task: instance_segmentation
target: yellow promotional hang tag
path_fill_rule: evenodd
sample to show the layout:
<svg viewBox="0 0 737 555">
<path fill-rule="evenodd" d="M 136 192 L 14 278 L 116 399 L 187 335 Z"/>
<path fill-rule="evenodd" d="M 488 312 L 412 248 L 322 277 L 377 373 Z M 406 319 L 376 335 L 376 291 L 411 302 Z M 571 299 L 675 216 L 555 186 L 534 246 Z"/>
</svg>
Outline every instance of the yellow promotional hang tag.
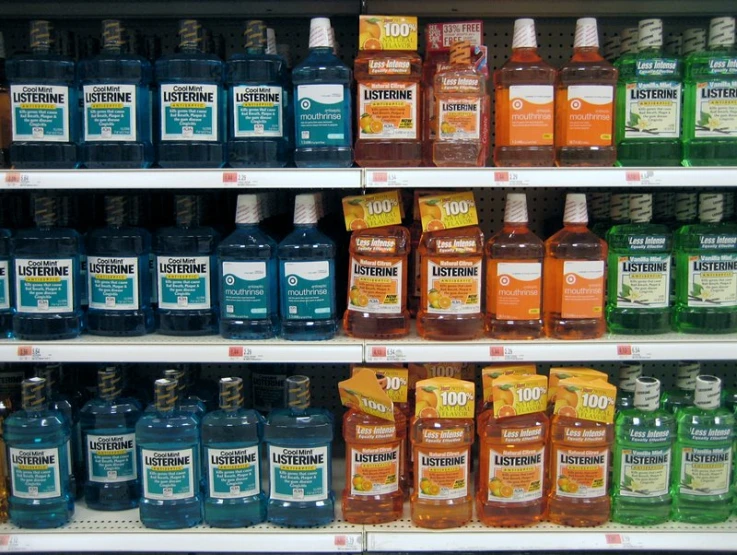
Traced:
<svg viewBox="0 0 737 555">
<path fill-rule="evenodd" d="M 486 403 L 493 403 L 493 384 L 494 380 L 503 376 L 510 375 L 537 374 L 537 367 L 533 364 L 515 365 L 505 364 L 497 364 L 488 366 L 482 368 L 482 381 L 483 401 Z"/>
<path fill-rule="evenodd" d="M 590 368 L 578 367 L 555 367 L 550 369 L 549 375 L 548 394 L 548 400 L 550 404 L 555 404 L 558 389 L 558 385 L 561 380 L 572 378 L 579 378 L 586 381 L 601 380 L 607 383 L 608 379 L 608 375 L 601 371 Z"/>
<path fill-rule="evenodd" d="M 418 17 L 412 16 L 361 15 L 359 19 L 359 50 L 385 50 L 418 51 Z"/>
<path fill-rule="evenodd" d="M 540 412 L 545 412 L 547 408 L 547 377 L 539 375 L 519 375 L 510 374 L 493 379 L 493 410 L 495 418 L 503 418 Z"/>
<path fill-rule="evenodd" d="M 382 387 L 374 370 L 364 368 L 358 370 L 351 378 L 338 383 L 340 399 L 343 405 L 382 419 L 394 422 L 394 409 L 392 401 Z"/>
<path fill-rule="evenodd" d="M 477 211 L 473 191 L 423 197 L 419 198 L 419 207 L 423 231 L 435 231 L 478 225 Z"/>
<path fill-rule="evenodd" d="M 395 403 L 406 403 L 408 398 L 408 369 L 399 365 L 393 366 L 372 366 L 371 367 L 357 366 L 353 368 L 353 375 L 362 370 L 369 370 L 375 373 L 379 378 L 379 383 L 386 392 L 390 399 Z"/>
<path fill-rule="evenodd" d="M 402 200 L 398 190 L 390 191 L 358 196 L 345 197 L 342 201 L 345 223 L 347 231 L 354 231 L 371 228 L 375 228 L 402 224 Z"/>
<path fill-rule="evenodd" d="M 415 392 L 415 416 L 419 418 L 442 418 L 465 419 L 474 417 L 475 386 L 472 382 L 451 378 L 432 378 L 417 382 Z"/>
<path fill-rule="evenodd" d="M 616 387 L 602 380 L 588 381 L 584 379 L 575 377 L 561 380 L 558 385 L 554 409 L 554 414 L 567 417 L 609 424 L 613 423 L 616 403 Z"/>
</svg>

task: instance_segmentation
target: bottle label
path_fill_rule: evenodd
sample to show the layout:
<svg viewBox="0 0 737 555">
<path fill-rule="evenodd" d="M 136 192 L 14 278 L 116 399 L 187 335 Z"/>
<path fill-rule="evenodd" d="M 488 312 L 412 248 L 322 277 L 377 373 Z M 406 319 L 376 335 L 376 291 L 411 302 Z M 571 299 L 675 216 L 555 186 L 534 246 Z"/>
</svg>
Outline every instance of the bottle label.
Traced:
<svg viewBox="0 0 737 555">
<path fill-rule="evenodd" d="M 670 286 L 671 256 L 667 254 L 653 254 L 646 256 L 620 256 L 617 260 L 617 294 L 616 307 L 621 308 L 644 309 L 659 308 L 668 308 L 670 301 Z"/>
<path fill-rule="evenodd" d="M 542 263 L 536 262 L 505 262 L 489 260 L 487 264 L 487 279 L 496 279 L 495 287 L 487 287 L 487 308 L 489 313 L 494 314 L 496 319 L 521 321 L 540 320 L 541 314 Z"/>
<path fill-rule="evenodd" d="M 345 91 L 343 85 L 337 84 L 317 84 L 315 85 L 301 85 L 297 86 L 296 121 L 295 138 L 298 147 L 319 146 L 346 146 L 350 138 L 345 135 L 346 123 L 343 119 L 349 116 L 345 109 Z"/>
<path fill-rule="evenodd" d="M 22 313 L 56 313 L 69 312 L 74 309 L 74 259 L 15 259 L 16 302 L 17 310 Z"/>
<path fill-rule="evenodd" d="M 286 313 L 281 316 L 289 320 L 316 319 L 330 319 L 333 313 L 334 294 L 329 260 L 323 261 L 299 262 L 282 262 L 282 273 L 285 285 L 283 293 L 287 308 Z"/>
<path fill-rule="evenodd" d="M 695 86 L 695 138 L 737 138 L 737 80 L 721 81 L 697 82 Z M 735 64 L 737 68 L 737 60 L 731 60 Z"/>
<path fill-rule="evenodd" d="M 670 482 L 671 452 L 670 448 L 662 449 L 626 449 L 621 452 L 621 473 L 619 477 L 619 488 L 622 496 L 643 498 L 664 496 L 668 494 Z"/>
<path fill-rule="evenodd" d="M 141 456 L 143 475 L 143 498 L 154 500 L 168 500 L 189 499 L 195 496 L 198 485 L 195 475 L 195 468 L 199 466 L 196 459 L 198 455 L 196 449 L 189 448 L 180 450 L 161 450 L 141 449 Z"/>
<path fill-rule="evenodd" d="M 676 81 L 664 81 L 662 82 L 645 82 L 627 83 L 626 88 L 625 113 L 625 139 L 646 139 L 680 138 L 681 112 L 681 83 Z"/>
<path fill-rule="evenodd" d="M 69 127 L 70 113 L 69 87 L 63 86 L 37 85 L 12 85 L 10 89 L 12 102 L 12 141 L 70 142 L 70 131 Z"/>
<path fill-rule="evenodd" d="M 454 97 L 450 99 L 439 100 L 437 108 L 437 139 L 442 141 L 465 140 L 479 140 L 481 136 L 481 115 L 484 104 L 483 99 L 478 97 Z"/>
<path fill-rule="evenodd" d="M 59 448 L 33 449 L 24 449 L 9 447 L 10 464 L 12 485 L 12 495 L 22 499 L 47 499 L 61 496 Z"/>
<path fill-rule="evenodd" d="M 223 318 L 252 319 L 263 319 L 268 317 L 269 305 L 271 294 L 269 281 L 267 275 L 267 266 L 265 262 L 237 262 L 223 261 L 222 266 L 222 280 Z"/>
<path fill-rule="evenodd" d="M 608 448 L 566 448 L 557 450 L 556 471 L 556 496 L 589 499 L 607 495 L 607 481 L 609 452 Z"/>
<path fill-rule="evenodd" d="M 234 137 L 283 137 L 283 89 L 279 86 L 261 86 L 243 85 L 232 87 L 233 101 L 233 107 Z"/>
<path fill-rule="evenodd" d="M 399 488 L 398 479 L 400 472 L 400 448 L 398 443 L 395 447 L 384 446 L 370 447 L 372 446 L 354 447 L 350 448 L 352 482 L 351 487 L 351 495 L 370 496 L 385 495 L 397 492 Z"/>
<path fill-rule="evenodd" d="M 9 270 L 9 260 L 0 260 L 0 310 L 10 308 L 10 295 Z"/>
<path fill-rule="evenodd" d="M 489 449 L 488 501 L 504 503 L 515 503 L 535 501 L 542 498 L 544 477 L 544 448 L 534 449 L 516 448 L 518 449 L 502 449 L 498 451 Z"/>
<path fill-rule="evenodd" d="M 161 141 L 218 141 L 219 87 L 216 85 L 194 84 L 161 84 L 160 88 L 161 100 L 161 120 L 162 124 Z"/>
<path fill-rule="evenodd" d="M 109 435 L 86 434 L 88 480 L 92 482 L 105 483 L 114 483 L 137 480 L 136 457 L 136 442 L 134 433 Z"/>
<path fill-rule="evenodd" d="M 210 309 L 211 305 L 210 290 L 210 258 L 206 256 L 192 257 L 179 257 L 157 256 L 158 291 L 159 305 L 160 309 L 181 310 Z"/>
<path fill-rule="evenodd" d="M 561 307 L 561 318 L 598 318 L 602 316 L 604 285 L 604 261 L 564 261 L 563 271 Z"/>
<path fill-rule="evenodd" d="M 420 487 L 418 494 L 419 499 L 438 500 L 448 500 L 468 497 L 469 461 L 470 454 L 469 449 L 445 450 L 418 450 L 415 458 L 418 462 L 419 482 Z"/>
<path fill-rule="evenodd" d="M 688 256 L 688 307 L 728 307 L 737 306 L 737 254 L 732 254 Z"/>
<path fill-rule="evenodd" d="M 429 314 L 476 314 L 481 312 L 481 288 L 482 256 L 469 256 L 463 259 L 453 258 L 427 258 L 427 304 L 425 308 Z"/>
<path fill-rule="evenodd" d="M 706 448 L 687 448 L 683 447 L 681 455 L 681 469 L 679 489 L 679 493 L 697 496 L 707 496 L 722 495 L 728 493 L 730 489 L 730 484 L 729 480 L 732 466 L 732 447 Z"/>
<path fill-rule="evenodd" d="M 576 85 L 568 87 L 568 106 L 565 136 L 565 146 L 610 146 L 612 142 L 612 127 L 614 108 L 614 87 L 607 85 Z"/>
<path fill-rule="evenodd" d="M 328 456 L 328 450 L 327 446 L 319 447 L 291 448 L 269 445 L 270 473 L 270 496 L 271 500 L 310 502 L 326 500 L 329 496 L 328 483 L 328 475 L 330 471 Z"/>
<path fill-rule="evenodd" d="M 87 264 L 88 270 L 89 304 L 90 308 L 105 310 L 139 310 L 139 284 L 138 259 L 134 257 L 124 257 L 120 258 L 88 256 Z"/>
<path fill-rule="evenodd" d="M 206 454 L 208 467 L 209 497 L 223 499 L 236 499 L 254 496 L 260 493 L 260 485 L 259 452 L 258 445 L 235 449 L 224 449 L 206 448 Z"/>
<path fill-rule="evenodd" d="M 419 138 L 419 85 L 415 83 L 387 82 L 370 82 L 358 84 L 359 103 L 359 139 L 415 140 Z"/>
<path fill-rule="evenodd" d="M 509 146 L 544 146 L 553 145 L 554 133 L 554 87 L 550 85 L 514 85 L 509 88 Z"/>
<path fill-rule="evenodd" d="M 253 408 L 258 411 L 265 412 L 284 406 L 284 385 L 287 375 L 285 374 L 266 374 L 255 371 L 251 375 L 251 379 L 253 395 Z"/>
<path fill-rule="evenodd" d="M 133 85 L 98 84 L 96 85 L 85 85 L 83 89 L 85 141 L 133 141 L 137 140 L 136 115 L 137 87 Z"/>
<path fill-rule="evenodd" d="M 366 258 L 359 256 L 351 256 L 351 272 L 348 309 L 356 311 L 377 314 L 401 314 L 404 304 L 402 287 L 404 266 L 402 258 Z"/>
</svg>

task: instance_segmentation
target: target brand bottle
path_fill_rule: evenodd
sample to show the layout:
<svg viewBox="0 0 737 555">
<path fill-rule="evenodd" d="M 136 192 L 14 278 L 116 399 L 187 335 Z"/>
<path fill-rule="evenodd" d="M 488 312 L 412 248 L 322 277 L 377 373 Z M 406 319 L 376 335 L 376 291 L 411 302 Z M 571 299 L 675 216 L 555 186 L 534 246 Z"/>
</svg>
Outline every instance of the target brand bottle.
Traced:
<svg viewBox="0 0 737 555">
<path fill-rule="evenodd" d="M 696 386 L 696 378 L 701 374 L 701 366 L 699 362 L 685 361 L 679 361 L 676 376 L 676 386 L 674 389 L 665 391 L 661 398 L 661 404 L 664 409 L 675 415 L 678 411 L 684 407 L 693 405 L 694 399 L 694 393 Z"/>
<path fill-rule="evenodd" d="M 619 411 L 634 407 L 634 400 L 636 389 L 637 379 L 642 376 L 642 364 L 636 363 L 622 363 L 619 369 L 619 379 L 617 387 L 616 410 Z"/>
</svg>

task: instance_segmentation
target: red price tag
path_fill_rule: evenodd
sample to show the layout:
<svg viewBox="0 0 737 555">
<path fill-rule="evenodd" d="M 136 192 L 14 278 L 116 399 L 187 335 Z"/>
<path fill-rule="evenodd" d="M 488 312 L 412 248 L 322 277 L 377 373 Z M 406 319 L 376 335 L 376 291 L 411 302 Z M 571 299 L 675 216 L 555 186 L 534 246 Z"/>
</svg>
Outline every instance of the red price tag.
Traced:
<svg viewBox="0 0 737 555">
<path fill-rule="evenodd" d="M 617 352 L 618 356 L 632 356 L 633 352 L 632 351 L 632 346 L 630 345 L 617 345 Z"/>
<path fill-rule="evenodd" d="M 244 348 L 241 346 L 230 346 L 228 352 L 228 356 L 232 358 L 242 358 L 244 354 Z"/>
<path fill-rule="evenodd" d="M 230 184 L 239 182 L 238 181 L 238 173 L 236 172 L 224 172 L 223 175 L 223 183 L 230 183 Z"/>
<path fill-rule="evenodd" d="M 495 182 L 508 182 L 509 180 L 509 172 L 500 171 L 496 171 L 495 173 L 494 171 L 494 178 Z"/>
<path fill-rule="evenodd" d="M 386 358 L 387 356 L 387 349 L 386 347 L 378 346 L 374 346 L 371 350 L 371 354 L 372 358 Z"/>
<path fill-rule="evenodd" d="M 504 347 L 502 346 L 493 346 L 491 347 L 490 348 L 490 356 L 493 357 L 504 357 Z"/>
</svg>

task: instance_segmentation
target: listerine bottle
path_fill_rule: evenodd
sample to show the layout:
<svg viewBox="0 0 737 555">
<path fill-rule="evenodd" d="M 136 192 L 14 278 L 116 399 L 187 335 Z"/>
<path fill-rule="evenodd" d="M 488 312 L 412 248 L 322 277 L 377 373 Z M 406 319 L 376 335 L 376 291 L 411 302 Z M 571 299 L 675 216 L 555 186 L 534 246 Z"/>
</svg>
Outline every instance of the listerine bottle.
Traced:
<svg viewBox="0 0 737 555">
<path fill-rule="evenodd" d="M 204 476 L 205 482 L 204 521 L 211 526 L 222 528 L 244 527 L 262 522 L 266 519 L 266 499 L 261 487 L 261 443 L 263 431 L 263 419 L 256 411 L 243 409 L 243 382 L 241 378 L 222 378 L 219 383 L 220 391 L 219 409 L 206 415 L 202 422 L 202 440 L 204 452 Z"/>
<path fill-rule="evenodd" d="M 613 333 L 646 334 L 664 333 L 670 330 L 671 324 L 670 294 L 672 243 L 670 231 L 666 225 L 652 223 L 652 194 L 629 194 L 629 213 L 631 224 L 614 225 L 607 234 L 606 239 L 609 246 L 608 265 L 608 290 L 606 315 L 609 331 Z"/>
<path fill-rule="evenodd" d="M 300 194 L 295 197 L 294 230 L 278 245 L 280 299 L 281 336 L 286 339 L 295 340 L 322 340 L 331 339 L 337 331 L 335 284 L 335 243 L 317 229 L 318 216 L 315 194 Z"/>
<path fill-rule="evenodd" d="M 177 195 L 175 199 L 176 209 L 176 226 L 159 229 L 154 238 L 154 250 L 157 260 L 156 268 L 157 274 L 159 333 L 170 335 L 182 335 L 187 336 L 212 334 L 217 332 L 218 313 L 217 280 L 214 270 L 215 254 L 219 236 L 213 228 L 202 225 L 202 199 L 194 195 Z"/>
<path fill-rule="evenodd" d="M 625 363 L 620 365 L 619 372 L 619 379 L 617 388 L 616 409 L 618 412 L 633 407 L 636 388 L 636 380 L 641 377 L 643 369 L 641 364 L 637 363 Z"/>
<path fill-rule="evenodd" d="M 79 62 L 79 76 L 83 105 L 83 140 L 81 145 L 82 163 L 89 168 L 145 168 L 151 166 L 154 154 L 151 136 L 151 118 L 150 107 L 152 72 L 151 64 L 144 58 L 136 54 L 129 54 L 124 51 L 124 30 L 119 20 L 105 20 L 102 24 L 102 38 L 103 46 L 101 54 L 93 58 Z"/>
<path fill-rule="evenodd" d="M 285 136 L 287 140 L 290 161 L 292 159 L 295 141 L 294 132 L 294 110 L 292 73 L 292 58 L 289 45 L 283 44 L 276 44 L 277 49 L 276 54 L 284 60 L 286 71 L 287 84 L 284 89 L 284 102 L 286 106 L 287 115 L 285 121 Z M 268 33 L 269 29 L 267 27 L 267 53 L 271 54 L 270 47 L 268 40 Z M 273 40 L 276 41 L 275 35 Z"/>
<path fill-rule="evenodd" d="M 203 52 L 203 30 L 198 20 L 186 19 L 179 22 L 179 52 L 161 58 L 155 62 L 156 102 L 155 132 L 157 139 L 157 158 L 159 166 L 167 168 L 221 167 L 225 161 L 224 143 L 225 127 L 224 63 L 215 54 Z"/>
<path fill-rule="evenodd" d="M 737 96 L 737 49 L 735 45 L 735 17 L 719 17 L 711 20 L 708 47 L 706 51 L 692 54 L 688 57 L 685 68 L 683 134 L 684 166 L 732 166 L 737 164 L 737 108 L 734 103 Z"/>
<path fill-rule="evenodd" d="M 277 242 L 258 227 L 261 216 L 261 203 L 257 195 L 239 195 L 237 200 L 236 217 L 236 230 L 222 241 L 218 248 L 218 263 L 220 286 L 220 332 L 223 337 L 231 339 L 266 339 L 274 336 L 278 328 L 278 269 L 276 256 Z"/>
<path fill-rule="evenodd" d="M 699 197 L 699 217 L 700 223 L 681 227 L 675 235 L 675 254 L 677 262 L 676 295 L 674 326 L 676 330 L 685 333 L 728 333 L 737 331 L 737 240 L 737 224 L 722 222 L 724 203 L 722 194 L 702 193 Z"/>
<path fill-rule="evenodd" d="M 193 415 L 177 410 L 177 381 L 168 379 L 155 380 L 155 411 L 145 414 L 139 419 L 135 429 L 138 465 L 142 483 L 142 495 L 140 503 L 140 520 L 145 527 L 158 529 L 173 529 L 194 527 L 202 521 L 202 498 L 200 489 L 201 449 L 199 422 Z"/>
<path fill-rule="evenodd" d="M 106 227 L 91 231 L 87 236 L 87 263 L 89 307 L 87 315 L 88 330 L 91 334 L 117 336 L 137 336 L 152 332 L 154 328 L 153 312 L 150 305 L 151 278 L 149 272 L 149 261 L 151 250 L 151 236 L 145 229 L 130 226 L 128 197 L 117 195 L 105 196 L 105 211 Z"/>
<path fill-rule="evenodd" d="M 334 431 L 333 417 L 325 409 L 310 408 L 310 381 L 308 377 L 296 375 L 285 379 L 285 403 L 288 408 L 272 410 L 264 427 L 264 438 L 268 451 L 269 477 L 270 489 L 267 507 L 267 520 L 272 523 L 285 526 L 304 527 L 328 524 L 334 519 L 335 499 L 332 489 L 331 454 Z"/>
<path fill-rule="evenodd" d="M 69 422 L 59 411 L 50 409 L 46 397 L 46 384 L 44 378 L 25 379 L 22 386 L 22 409 L 3 421 L 3 435 L 7 446 L 10 480 L 9 516 L 12 523 L 23 528 L 54 528 L 68 523 L 74 512 L 74 504 L 69 481 L 68 447 L 70 434 Z"/>
<path fill-rule="evenodd" d="M 252 369 L 251 376 L 252 408 L 267 415 L 271 410 L 279 408 L 284 408 L 284 388 L 286 379 L 292 374 L 291 369 L 293 365 L 289 364 L 282 365 L 266 364 L 259 364 Z"/>
<path fill-rule="evenodd" d="M 716 376 L 702 375 L 696 378 L 696 387 L 694 395 L 694 406 L 684 407 L 677 412 L 677 437 L 673 455 L 674 463 L 671 485 L 671 492 L 673 497 L 672 520 L 699 524 L 725 521 L 730 516 L 732 501 L 731 478 L 732 473 L 733 431 L 736 417 L 727 409 L 720 407 L 721 381 Z"/>
<path fill-rule="evenodd" d="M 10 85 L 12 118 L 12 142 L 10 148 L 11 163 L 15 168 L 32 169 L 70 169 L 78 166 L 79 160 L 77 147 L 78 135 L 78 97 L 76 85 L 75 63 L 72 59 L 52 53 L 51 26 L 48 21 L 35 20 L 30 22 L 30 52 L 11 58 L 6 65 L 7 77 Z"/>
<path fill-rule="evenodd" d="M 309 55 L 293 70 L 292 77 L 294 86 L 295 118 L 295 162 L 298 167 L 349 167 L 353 165 L 351 98 L 352 72 L 333 52 L 330 22 L 329 18 L 312 18 L 310 26 Z"/>
<path fill-rule="evenodd" d="M 0 337 L 11 337 L 13 330 L 13 323 L 14 303 L 12 302 L 13 268 L 11 260 L 11 231 L 4 228 L 0 228 Z M 3 216 L 2 221 L 7 221 Z"/>
<path fill-rule="evenodd" d="M 0 365 L 0 522 L 6 522 L 8 518 L 8 501 L 9 495 L 8 486 L 9 480 L 7 452 L 6 443 L 2 435 L 2 423 L 14 412 L 21 408 L 21 385 L 25 374 L 18 366 Z"/>
<path fill-rule="evenodd" d="M 163 372 L 163 377 L 177 382 L 177 398 L 176 409 L 181 412 L 194 416 L 199 423 L 205 415 L 206 411 L 204 402 L 197 396 L 192 394 L 190 384 L 191 377 L 185 365 L 179 368 L 168 369 Z M 155 405 L 151 409 L 156 410 Z"/>
<path fill-rule="evenodd" d="M 130 509 L 138 506 L 140 494 L 140 482 L 136 461 L 135 425 L 142 413 L 137 400 L 123 397 L 123 378 L 121 370 L 115 367 L 100 369 L 97 374 L 97 397 L 87 402 L 80 412 L 80 419 L 86 474 L 84 489 L 84 496 L 87 506 L 92 509 L 114 511 Z"/>
<path fill-rule="evenodd" d="M 633 407 L 622 410 L 616 418 L 613 463 L 612 520 L 621 523 L 637 525 L 652 525 L 669 520 L 672 500 L 670 489 L 670 478 L 673 444 L 675 437 L 675 417 L 659 407 L 660 383 L 656 378 L 640 377 L 636 379 Z"/>
<path fill-rule="evenodd" d="M 80 257 L 83 251 L 81 236 L 73 229 L 58 227 L 57 202 L 55 196 L 41 195 L 35 198 L 34 209 L 35 228 L 20 230 L 11 240 L 11 250 L 13 258 L 15 290 L 14 303 L 16 312 L 13 317 L 13 331 L 17 338 L 31 340 L 68 339 L 78 336 L 82 330 L 84 322 L 81 307 L 82 282 L 80 276 Z"/>
<path fill-rule="evenodd" d="M 699 362 L 687 361 L 679 361 L 676 376 L 676 387 L 663 393 L 661 399 L 661 404 L 664 409 L 674 414 L 684 407 L 693 405 L 694 399 L 694 393 L 696 386 L 696 378 L 701 374 L 701 366 Z"/>
<path fill-rule="evenodd" d="M 288 161 L 288 142 L 286 132 L 287 106 L 283 93 L 288 84 L 286 62 L 276 54 L 266 53 L 267 31 L 263 21 L 247 21 L 245 32 L 245 54 L 235 54 L 227 63 L 227 85 L 229 89 L 228 160 L 232 167 L 284 167 Z"/>
</svg>

